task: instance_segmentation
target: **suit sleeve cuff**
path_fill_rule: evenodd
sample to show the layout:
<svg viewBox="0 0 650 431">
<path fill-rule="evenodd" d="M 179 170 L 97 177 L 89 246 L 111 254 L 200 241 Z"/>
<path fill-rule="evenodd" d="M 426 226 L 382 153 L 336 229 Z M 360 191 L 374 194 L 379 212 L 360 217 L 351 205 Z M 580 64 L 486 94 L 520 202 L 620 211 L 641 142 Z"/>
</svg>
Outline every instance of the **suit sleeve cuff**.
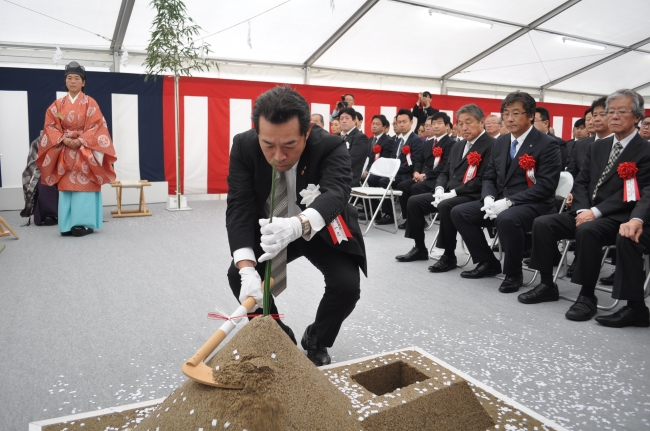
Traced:
<svg viewBox="0 0 650 431">
<path fill-rule="evenodd" d="M 311 229 L 308 235 L 303 235 L 303 238 L 308 241 L 312 239 L 320 230 L 324 228 L 326 224 L 325 221 L 318 211 L 312 208 L 308 208 L 300 214 L 307 218 L 311 226 Z"/>
<path fill-rule="evenodd" d="M 245 247 L 234 251 L 233 256 L 233 258 L 235 266 L 236 266 L 239 261 L 245 260 L 249 260 L 255 262 L 257 262 L 255 256 L 253 249 L 253 248 L 249 247 Z"/>
<path fill-rule="evenodd" d="M 593 213 L 595 218 L 597 219 L 601 217 L 602 215 L 602 213 L 595 207 L 593 207 L 589 209 L 591 209 Z"/>
<path fill-rule="evenodd" d="M 457 195 L 456 191 L 457 190 L 453 189 L 449 192 L 452 196 L 452 197 L 456 197 Z"/>
</svg>

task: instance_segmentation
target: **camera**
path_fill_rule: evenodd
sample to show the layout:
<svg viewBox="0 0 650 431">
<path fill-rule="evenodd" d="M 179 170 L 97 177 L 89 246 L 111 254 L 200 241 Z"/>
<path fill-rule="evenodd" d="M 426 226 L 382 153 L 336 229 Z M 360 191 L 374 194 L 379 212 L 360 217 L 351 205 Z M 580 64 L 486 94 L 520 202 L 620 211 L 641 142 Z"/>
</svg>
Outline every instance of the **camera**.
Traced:
<svg viewBox="0 0 650 431">
<path fill-rule="evenodd" d="M 345 108 L 349 105 L 348 104 L 345 100 L 345 95 L 342 95 L 341 98 L 341 102 L 338 102 L 337 105 L 337 110 L 340 110 Z"/>
</svg>

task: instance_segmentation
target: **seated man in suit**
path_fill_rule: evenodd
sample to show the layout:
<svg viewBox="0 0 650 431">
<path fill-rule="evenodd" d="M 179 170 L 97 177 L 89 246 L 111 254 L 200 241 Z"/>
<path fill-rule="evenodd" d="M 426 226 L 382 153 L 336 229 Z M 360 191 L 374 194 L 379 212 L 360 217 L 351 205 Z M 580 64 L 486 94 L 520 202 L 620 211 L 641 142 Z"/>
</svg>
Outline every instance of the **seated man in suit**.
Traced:
<svg viewBox="0 0 650 431">
<path fill-rule="evenodd" d="M 357 113 L 350 107 L 341 109 L 339 116 L 341 127 L 341 136 L 345 142 L 349 151 L 352 173 L 352 187 L 359 187 L 364 164 L 368 155 L 369 142 L 367 136 L 359 130 L 356 126 Z"/>
<path fill-rule="evenodd" d="M 642 138 L 646 140 L 650 140 L 650 116 L 646 116 L 642 121 L 639 126 L 639 133 Z"/>
<path fill-rule="evenodd" d="M 560 147 L 561 156 L 562 160 L 562 165 L 563 169 L 567 166 L 568 156 L 568 152 L 566 142 L 560 138 L 551 133 L 550 129 L 550 116 L 549 111 L 545 108 L 537 106 L 535 116 L 534 125 L 539 131 L 543 133 L 548 134 L 554 138 L 558 143 Z"/>
<path fill-rule="evenodd" d="M 591 319 L 597 312 L 597 301 L 595 290 L 599 273 L 603 247 L 615 244 L 620 225 L 630 219 L 630 215 L 639 197 L 638 191 L 650 185 L 650 145 L 637 134 L 635 124 L 643 115 L 644 99 L 633 90 L 620 90 L 608 96 L 606 104 L 610 130 L 614 131 L 614 136 L 594 142 L 590 146 L 573 190 L 574 197 L 571 212 L 540 217 L 535 222 L 533 228 L 533 250 L 529 267 L 541 271 L 541 283 L 528 292 L 519 295 L 519 302 L 530 304 L 559 300 L 558 286 L 552 280 L 553 262 L 548 258 L 560 239 L 575 239 L 577 263 L 571 281 L 582 286 L 578 298 L 565 315 L 568 320 L 583 321 Z"/>
<path fill-rule="evenodd" d="M 587 135 L 586 130 L 584 122 L 584 118 L 580 118 L 575 121 L 573 129 L 573 138 L 567 142 L 567 150 L 569 154 L 569 162 L 570 164 L 571 156 L 575 142 L 588 136 Z"/>
<path fill-rule="evenodd" d="M 429 259 L 425 241 L 425 215 L 438 211 L 440 223 L 437 246 L 446 250 L 437 263 L 428 269 L 432 272 L 445 272 L 455 268 L 457 263 L 455 253 L 457 232 L 451 220 L 451 209 L 458 205 L 480 199 L 481 182 L 488 165 L 494 141 L 483 129 L 483 111 L 475 104 L 462 106 L 456 113 L 460 127 L 460 132 L 467 142 L 450 147 L 449 161 L 445 165 L 443 172 L 438 176 L 434 196 L 429 193 L 412 196 L 408 201 L 408 221 L 405 236 L 414 240 L 416 244 L 406 255 L 396 256 L 397 261 L 404 262 Z"/>
<path fill-rule="evenodd" d="M 536 105 L 535 101 L 528 93 L 517 91 L 508 95 L 501 104 L 501 115 L 510 133 L 497 139 L 493 147 L 488 167 L 482 182 L 482 201 L 466 203 L 457 206 L 450 212 L 453 222 L 466 244 L 474 262 L 479 264 L 473 269 L 460 274 L 465 278 L 479 278 L 501 274 L 501 266 L 489 246 L 481 228 L 496 225 L 501 245 L 505 254 L 503 271 L 506 277 L 499 289 L 503 294 L 517 291 L 523 285 L 522 262 L 525 233 L 530 231 L 535 218 L 555 211 L 555 193 L 562 167 L 559 145 L 551 136 L 541 133 L 532 126 Z"/>
<path fill-rule="evenodd" d="M 630 220 L 620 225 L 618 234 L 616 238 L 616 246 L 617 262 L 612 297 L 621 300 L 627 300 L 627 304 L 613 314 L 602 316 L 598 316 L 594 319 L 604 326 L 620 328 L 628 326 L 650 327 L 650 312 L 645 303 L 644 291 L 645 275 L 643 253 L 650 249 L 650 228 L 645 221 L 650 219 L 650 186 L 641 191 L 642 197 L 630 215 Z"/>
<path fill-rule="evenodd" d="M 394 140 L 385 131 L 390 129 L 390 124 L 387 119 L 382 113 L 377 115 L 373 116 L 371 123 L 371 130 L 374 136 L 370 141 L 369 151 L 368 155 L 369 161 L 366 170 L 363 174 L 363 180 L 367 175 L 367 174 L 375 160 L 381 157 L 391 157 L 393 153 Z"/>
<path fill-rule="evenodd" d="M 426 120 L 425 126 L 427 137 L 423 144 L 422 156 L 423 162 L 423 169 L 416 167 L 414 169 L 422 172 L 414 173 L 413 178 L 401 182 L 394 188 L 403 192 L 399 198 L 400 204 L 405 218 L 408 201 L 411 196 L 427 193 L 428 194 L 434 190 L 438 176 L 443 170 L 449 159 L 451 147 L 457 142 L 448 136 L 446 127 L 451 126 L 451 121 L 448 115 L 443 112 L 438 112 Z M 400 229 L 406 229 L 407 220 L 404 220 L 399 226 Z"/>
<path fill-rule="evenodd" d="M 420 137 L 416 134 L 412 132 L 413 124 L 413 115 L 410 110 L 403 108 L 398 111 L 396 119 L 396 133 L 400 134 L 396 136 L 393 151 L 390 157 L 400 159 L 401 165 L 394 181 L 395 185 L 405 180 L 413 178 L 414 174 L 419 174 L 422 166 L 422 149 L 423 143 Z M 387 198 L 382 205 L 382 218 L 374 222 L 379 225 L 385 225 L 394 223 L 394 216 L 392 212 L 392 204 Z M 368 184 L 373 187 L 381 187 L 386 188 L 389 182 L 388 178 L 375 176 L 371 175 L 368 180 Z"/>
<path fill-rule="evenodd" d="M 329 134 L 320 127 L 311 127 L 308 102 L 290 87 L 275 87 L 259 96 L 255 102 L 252 118 L 255 128 L 234 137 L 230 158 L 226 222 L 229 243 L 233 259 L 228 272 L 228 280 L 233 293 L 242 302 L 249 297 L 255 297 L 258 309 L 253 313 L 262 313 L 263 294 L 260 288 L 265 266 L 257 264 L 271 259 L 273 263 L 272 277 L 276 280 L 271 293 L 276 296 L 287 287 L 286 263 L 304 256 L 323 273 L 325 284 L 325 293 L 320 302 L 314 321 L 305 331 L 301 343 L 311 361 L 318 366 L 331 363 L 327 348 L 332 346 L 343 322 L 352 311 L 360 297 L 360 269 L 366 274 L 365 247 L 357 219 L 357 211 L 349 204 L 351 173 L 348 151 L 340 138 Z M 274 212 L 270 215 L 272 165 L 277 169 Z M 309 184 L 319 185 L 319 192 L 303 197 L 301 193 Z M 292 330 L 280 320 L 276 321 L 296 344 Z M 279 313 L 272 297 L 270 313 Z"/>
<path fill-rule="evenodd" d="M 485 130 L 492 138 L 497 139 L 501 135 L 500 130 L 502 119 L 498 116 L 494 114 L 486 116 L 485 123 Z"/>
</svg>

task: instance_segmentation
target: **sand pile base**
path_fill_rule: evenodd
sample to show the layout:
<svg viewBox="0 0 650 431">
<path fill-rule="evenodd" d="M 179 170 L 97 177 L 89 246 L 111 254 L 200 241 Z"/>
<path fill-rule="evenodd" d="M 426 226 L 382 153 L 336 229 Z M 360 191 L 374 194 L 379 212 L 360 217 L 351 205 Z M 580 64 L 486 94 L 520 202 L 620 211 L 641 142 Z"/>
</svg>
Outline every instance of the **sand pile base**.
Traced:
<svg viewBox="0 0 650 431">
<path fill-rule="evenodd" d="M 245 326 L 206 363 L 212 367 L 219 382 L 245 385 L 245 390 L 228 390 L 205 386 L 190 380 L 176 390 L 147 418 L 136 426 L 135 430 L 152 431 L 205 430 L 225 429 L 240 431 L 329 430 L 358 431 L 362 428 L 351 408 L 350 400 L 332 385 L 328 380 L 291 341 L 271 317 L 260 317 L 254 319 Z"/>
</svg>

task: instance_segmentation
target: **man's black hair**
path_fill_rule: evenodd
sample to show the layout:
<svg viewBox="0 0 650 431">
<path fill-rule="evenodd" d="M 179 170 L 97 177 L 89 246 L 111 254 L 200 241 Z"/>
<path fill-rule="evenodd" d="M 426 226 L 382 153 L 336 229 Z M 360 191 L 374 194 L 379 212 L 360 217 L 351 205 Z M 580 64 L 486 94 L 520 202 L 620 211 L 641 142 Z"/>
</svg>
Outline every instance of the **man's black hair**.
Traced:
<svg viewBox="0 0 650 431">
<path fill-rule="evenodd" d="M 363 121 L 363 115 L 359 112 L 357 110 L 356 114 L 357 120 L 362 121 Z"/>
<path fill-rule="evenodd" d="M 301 135 L 306 135 L 310 127 L 311 117 L 309 106 L 305 99 L 296 91 L 287 86 L 278 86 L 261 94 L 257 99 L 253 108 L 252 119 L 256 131 L 259 133 L 259 119 L 261 117 L 273 124 L 282 124 L 287 122 L 294 118 L 298 119 Z"/>
<path fill-rule="evenodd" d="M 377 119 L 379 119 L 380 120 L 383 127 L 390 127 L 390 124 L 385 115 L 381 114 L 377 114 L 372 117 L 372 120 Z"/>
<path fill-rule="evenodd" d="M 409 119 L 412 120 L 413 120 L 413 114 L 411 110 L 405 108 L 401 108 L 398 112 L 396 116 L 396 118 L 401 115 L 408 115 Z"/>
<path fill-rule="evenodd" d="M 355 120 L 357 119 L 359 114 L 353 109 L 355 108 L 347 107 L 339 111 L 338 117 L 339 117 L 344 114 L 346 114 L 350 115 L 353 120 Z"/>
<path fill-rule="evenodd" d="M 574 124 L 574 128 L 585 127 L 587 127 L 586 126 L 584 118 L 579 118 L 581 119 L 576 120 Z"/>
<path fill-rule="evenodd" d="M 515 91 L 507 95 L 505 99 L 502 101 L 501 106 L 500 112 L 503 113 L 506 107 L 513 104 L 517 102 L 521 102 L 528 118 L 532 117 L 534 118 L 535 113 L 536 103 L 533 97 L 528 93 L 519 91 Z"/>
<path fill-rule="evenodd" d="M 440 111 L 427 118 L 427 120 L 432 119 L 430 120 L 435 121 L 441 119 L 443 120 L 445 125 L 452 127 L 452 123 L 450 117 L 444 112 Z"/>
<path fill-rule="evenodd" d="M 583 119 L 586 119 L 586 115 L 591 113 L 593 116 L 593 109 L 594 108 L 590 107 L 586 110 L 585 110 L 584 114 Z"/>
<path fill-rule="evenodd" d="M 546 108 L 542 107 L 536 107 L 536 112 L 540 114 L 540 117 L 542 121 L 550 121 L 550 116 L 549 112 Z"/>
<path fill-rule="evenodd" d="M 591 107 L 591 111 L 593 115 L 593 110 L 597 107 L 601 107 L 604 109 L 606 109 L 607 103 L 606 105 L 607 99 L 606 95 L 602 97 L 597 99 L 592 102 Z"/>
<path fill-rule="evenodd" d="M 422 93 L 423 97 L 431 97 L 431 93 L 427 91 L 425 91 Z"/>
</svg>

